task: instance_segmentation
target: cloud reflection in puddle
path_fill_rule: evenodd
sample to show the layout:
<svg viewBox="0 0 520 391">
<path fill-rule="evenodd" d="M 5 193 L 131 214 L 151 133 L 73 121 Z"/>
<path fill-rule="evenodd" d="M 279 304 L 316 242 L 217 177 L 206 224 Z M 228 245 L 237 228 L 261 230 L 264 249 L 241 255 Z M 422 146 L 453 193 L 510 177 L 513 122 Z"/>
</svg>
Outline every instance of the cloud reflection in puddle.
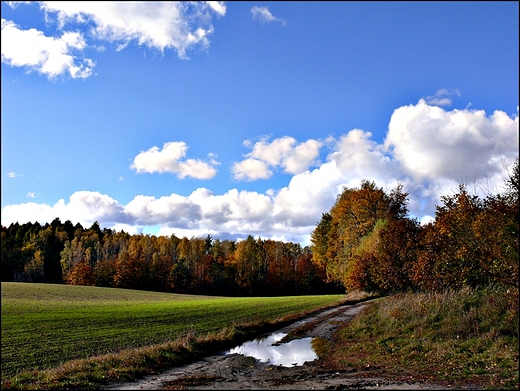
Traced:
<svg viewBox="0 0 520 391">
<path fill-rule="evenodd" d="M 275 346 L 272 346 L 288 334 L 284 333 L 274 333 L 265 338 L 247 342 L 242 345 L 230 350 L 225 354 L 240 354 L 258 359 L 262 362 L 267 362 L 273 365 L 280 365 L 286 367 L 290 367 L 296 365 L 302 365 L 306 362 L 316 360 L 318 357 L 310 345 L 313 338 L 307 338 L 299 339 Z"/>
</svg>

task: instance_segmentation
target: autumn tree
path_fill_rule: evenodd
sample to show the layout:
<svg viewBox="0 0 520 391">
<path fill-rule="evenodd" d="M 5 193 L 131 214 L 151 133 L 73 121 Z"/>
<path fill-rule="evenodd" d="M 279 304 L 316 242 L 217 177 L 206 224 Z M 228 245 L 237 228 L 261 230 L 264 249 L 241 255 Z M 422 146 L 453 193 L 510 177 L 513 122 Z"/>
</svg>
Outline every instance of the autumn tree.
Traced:
<svg viewBox="0 0 520 391">
<path fill-rule="evenodd" d="M 485 265 L 486 251 L 484 243 L 475 230 L 475 226 L 484 212 L 484 204 L 478 196 L 469 194 L 465 186 L 460 184 L 458 193 L 451 196 L 441 196 L 442 205 L 437 206 L 436 216 L 433 225 L 429 227 L 422 237 L 421 244 L 421 249 L 418 253 L 418 261 L 414 268 L 414 280 L 420 287 L 437 290 L 445 288 L 461 288 L 462 286 L 481 287 L 489 283 L 490 276 Z"/>
<path fill-rule="evenodd" d="M 77 250 L 79 246 L 78 243 L 78 239 L 74 238 L 72 241 L 66 240 L 64 245 L 64 249 L 60 252 L 60 263 L 62 270 L 62 275 L 65 280 L 67 275 L 74 264 L 84 257 L 84 249 L 81 243 L 81 248 L 79 256 Z"/>
<path fill-rule="evenodd" d="M 437 206 L 435 221 L 423 228 L 420 237 L 420 248 L 411 275 L 413 282 L 420 288 L 426 290 L 437 290 L 467 286 L 479 288 L 491 283 L 499 283 L 518 289 L 519 271 L 518 253 L 519 233 L 519 190 L 518 158 L 513 167 L 513 172 L 506 181 L 506 190 L 501 194 L 488 194 L 484 200 L 474 194 L 469 194 L 465 185 L 460 184 L 458 192 L 454 195 L 441 197 L 442 205 Z"/>
<path fill-rule="evenodd" d="M 370 234 L 363 237 L 354 254 L 349 276 L 349 283 L 352 288 L 385 293 L 404 291 L 412 288 L 409 276 L 412 267 L 416 260 L 417 238 L 419 231 L 418 223 L 411 219 L 402 218 L 400 219 L 378 220 Z"/>
<path fill-rule="evenodd" d="M 211 287 L 211 293 L 218 295 L 230 295 L 234 296 L 239 294 L 240 290 L 237 281 L 237 272 L 235 258 L 235 253 L 237 246 L 236 240 L 222 240 L 216 239 L 212 241 L 211 252 L 212 261 L 210 271 Z"/>
<path fill-rule="evenodd" d="M 318 266 L 325 266 L 328 281 L 340 281 L 347 290 L 360 289 L 385 292 L 400 289 L 407 284 L 405 275 L 401 271 L 405 263 L 410 259 L 410 255 L 401 256 L 400 249 L 408 246 L 408 236 L 401 237 L 395 233 L 402 231 L 403 225 L 414 226 L 414 222 L 398 223 L 406 220 L 407 209 L 406 204 L 407 193 L 402 192 L 402 186 L 398 186 L 388 194 L 383 189 L 376 186 L 374 182 L 363 180 L 359 188 L 345 188 L 337 198 L 329 213 L 323 215 L 311 237 L 313 260 Z M 386 245 L 382 237 L 391 237 L 398 240 L 395 246 Z"/>
<path fill-rule="evenodd" d="M 60 254 L 64 247 L 64 243 L 67 239 L 67 233 L 62 229 L 62 224 L 59 218 L 55 218 L 50 224 L 46 224 L 43 230 L 40 231 L 40 236 L 38 245 L 44 257 L 45 278 L 45 282 L 50 283 L 62 283 L 62 273 L 60 262 Z"/>
<path fill-rule="evenodd" d="M 30 243 L 21 250 L 27 254 L 32 254 L 28 257 L 29 261 L 25 263 L 24 268 L 24 275 L 26 279 L 30 282 L 44 282 L 44 278 L 45 274 L 44 269 L 44 258 L 41 250 L 34 250 L 34 248 Z"/>
<path fill-rule="evenodd" d="M 234 253 L 234 257 L 236 269 L 236 281 L 239 287 L 244 293 L 251 294 L 262 291 L 265 279 L 264 260 L 264 253 L 261 239 L 255 240 L 250 234 L 246 239 L 238 242 Z"/>
<path fill-rule="evenodd" d="M 316 293 L 323 289 L 322 279 L 325 270 L 310 262 L 310 249 L 303 250 L 299 244 L 250 237 L 240 241 L 215 239 L 210 236 L 179 239 L 175 236 L 131 235 L 109 229 L 102 229 L 96 221 L 88 230 L 78 223 L 74 225 L 68 220 L 64 223 L 57 219 L 42 227 L 39 223 L 15 224 L 1 229 L 2 259 L 2 278 L 20 281 L 45 282 L 50 280 L 78 285 L 89 285 L 197 294 L 238 295 L 266 295 Z M 53 271 L 58 258 L 59 275 Z"/>
<path fill-rule="evenodd" d="M 190 248 L 190 241 L 187 237 L 183 237 L 181 240 L 175 241 L 176 245 L 176 253 L 177 257 L 170 270 L 169 282 L 171 287 L 174 291 L 179 293 L 188 292 L 191 286 L 192 279 L 191 276 L 192 267 L 191 269 Z"/>
<path fill-rule="evenodd" d="M 264 263 L 263 267 L 266 272 L 266 276 L 265 285 L 271 294 L 295 294 L 298 289 L 298 282 L 296 281 L 298 260 L 302 252 L 301 246 L 299 244 L 277 241 L 269 239 L 262 242 Z"/>
<path fill-rule="evenodd" d="M 75 264 L 69 271 L 67 274 L 65 282 L 72 285 L 82 285 L 86 286 L 94 284 L 93 270 L 89 262 L 85 258 Z"/>
<path fill-rule="evenodd" d="M 501 216 L 499 239 L 497 240 L 500 251 L 502 262 L 493 272 L 495 278 L 509 285 L 515 286 L 518 293 L 520 277 L 519 274 L 519 250 L 520 228 L 520 176 L 519 159 L 517 158 L 513 164 L 512 171 L 508 176 L 505 182 L 505 190 L 503 194 L 496 197 L 495 200 L 487 200 L 487 204 L 491 204 L 488 209 L 492 210 L 493 216 Z"/>
<path fill-rule="evenodd" d="M 170 238 L 163 236 L 157 238 L 154 236 L 152 241 L 154 245 L 152 253 L 152 258 L 150 264 L 150 276 L 151 288 L 154 290 L 167 290 L 170 284 L 170 274 L 175 258 L 175 252 L 173 249 L 172 242 Z"/>
</svg>

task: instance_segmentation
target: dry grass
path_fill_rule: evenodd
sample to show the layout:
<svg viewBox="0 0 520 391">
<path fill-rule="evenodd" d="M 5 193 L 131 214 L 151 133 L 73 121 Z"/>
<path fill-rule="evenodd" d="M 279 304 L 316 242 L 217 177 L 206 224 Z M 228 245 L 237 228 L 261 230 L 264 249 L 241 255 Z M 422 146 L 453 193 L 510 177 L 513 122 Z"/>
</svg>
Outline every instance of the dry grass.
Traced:
<svg viewBox="0 0 520 391">
<path fill-rule="evenodd" d="M 363 291 L 357 290 L 353 290 L 355 291 L 348 292 L 345 297 L 345 302 L 360 302 L 377 297 L 377 295 L 372 293 L 370 293 Z"/>
<path fill-rule="evenodd" d="M 432 381 L 463 385 L 471 384 L 493 389 L 518 389 L 519 383 L 518 362 L 518 292 L 494 287 L 482 290 L 467 289 L 431 294 L 399 294 L 376 301 L 337 334 L 337 341 L 326 358 L 327 363 L 338 368 L 352 368 L 366 371 L 372 375 L 377 374 L 395 379 Z"/>
</svg>

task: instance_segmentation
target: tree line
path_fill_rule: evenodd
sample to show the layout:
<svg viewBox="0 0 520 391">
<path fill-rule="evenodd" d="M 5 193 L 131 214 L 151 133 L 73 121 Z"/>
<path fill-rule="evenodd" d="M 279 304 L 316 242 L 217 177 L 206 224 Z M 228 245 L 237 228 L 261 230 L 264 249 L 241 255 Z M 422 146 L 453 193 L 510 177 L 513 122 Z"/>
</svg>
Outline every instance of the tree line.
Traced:
<svg viewBox="0 0 520 391">
<path fill-rule="evenodd" d="M 205 237 L 180 238 L 176 236 L 133 235 L 100 227 L 96 221 L 88 230 L 78 224 L 74 225 L 68 220 L 63 223 L 57 218 L 43 226 L 38 223 L 12 224 L 1 229 L 1 255 L 2 281 L 19 281 L 74 284 L 196 294 L 243 296 L 260 295 L 266 296 L 335 293 L 344 292 L 336 282 L 325 282 L 325 269 L 311 262 L 312 255 L 308 246 L 252 237 L 239 241 L 214 239 L 209 235 Z"/>
<path fill-rule="evenodd" d="M 436 206 L 435 220 L 423 226 L 408 215 L 407 195 L 400 186 L 386 192 L 372 181 L 362 180 L 359 188 L 345 188 L 329 211 L 323 214 L 312 233 L 310 246 L 252 237 L 240 241 L 215 239 L 210 236 L 190 239 L 175 236 L 133 235 L 100 227 L 97 221 L 88 229 L 68 221 L 62 223 L 58 218 L 42 226 L 39 222 L 1 226 L 1 281 L 21 281 L 74 284 L 198 294 L 227 295 L 286 295 L 335 293 L 356 290 L 385 294 L 406 291 L 435 291 L 466 286 L 477 288 L 497 282 L 519 292 L 519 171 L 517 159 L 501 193 L 488 195 L 484 198 L 470 194 L 465 185 L 460 184 L 457 194 L 441 197 L 441 205 Z"/>
<path fill-rule="evenodd" d="M 441 197 L 441 205 L 436 205 L 435 221 L 421 226 L 416 219 L 408 218 L 407 195 L 399 185 L 388 193 L 374 183 L 363 179 L 359 188 L 345 188 L 329 211 L 324 213 L 311 235 L 311 247 L 314 263 L 325 269 L 327 280 L 341 283 L 348 290 L 360 289 L 370 292 L 390 293 L 408 291 L 439 291 L 449 288 L 458 289 L 464 286 L 480 288 L 490 284 L 501 284 L 518 293 L 519 281 L 519 171 L 517 159 L 509 176 L 504 180 L 503 192 L 496 194 L 488 194 L 483 198 L 470 193 L 462 183 L 455 195 Z"/>
</svg>

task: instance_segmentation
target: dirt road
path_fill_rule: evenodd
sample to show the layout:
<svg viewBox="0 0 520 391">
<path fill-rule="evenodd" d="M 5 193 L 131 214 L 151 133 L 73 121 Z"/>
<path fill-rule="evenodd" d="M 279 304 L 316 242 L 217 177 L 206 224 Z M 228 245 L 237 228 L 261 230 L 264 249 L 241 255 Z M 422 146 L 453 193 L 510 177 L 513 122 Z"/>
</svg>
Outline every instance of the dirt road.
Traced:
<svg viewBox="0 0 520 391">
<path fill-rule="evenodd" d="M 353 316 L 365 307 L 366 303 L 354 305 L 346 305 L 327 310 L 283 328 L 261 340 L 252 341 L 248 346 L 242 346 L 237 350 L 244 354 L 224 352 L 184 366 L 175 368 L 161 374 L 144 378 L 132 383 L 117 384 L 104 388 L 108 390 L 172 390 L 191 389 L 206 390 L 271 389 L 284 390 L 297 389 L 301 390 L 320 389 L 324 390 L 347 389 L 408 389 L 441 390 L 453 388 L 448 384 L 439 384 L 397 381 L 370 376 L 369 372 L 361 372 L 354 370 L 335 370 L 322 364 L 315 352 L 330 341 L 338 325 L 351 320 Z M 254 357 L 245 355 L 252 351 L 251 347 L 258 347 L 261 343 L 265 344 L 269 346 Z M 291 361 L 303 361 L 297 365 L 291 365 Z M 296 348 L 295 342 L 299 342 L 301 347 Z M 287 360 L 283 361 L 284 356 L 290 356 Z M 272 354 L 268 358 L 265 354 Z M 277 351 L 276 346 L 281 347 Z"/>
</svg>

